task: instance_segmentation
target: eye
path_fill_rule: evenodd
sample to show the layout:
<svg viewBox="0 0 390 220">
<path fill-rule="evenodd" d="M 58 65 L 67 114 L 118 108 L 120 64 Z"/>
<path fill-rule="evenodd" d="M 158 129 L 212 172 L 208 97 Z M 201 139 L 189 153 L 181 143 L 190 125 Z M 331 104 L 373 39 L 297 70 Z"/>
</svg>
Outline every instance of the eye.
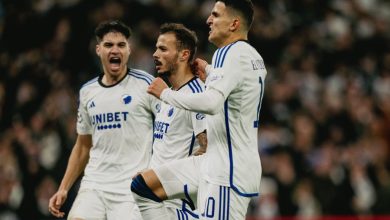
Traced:
<svg viewBox="0 0 390 220">
<path fill-rule="evenodd" d="M 118 44 L 118 47 L 122 48 L 126 47 L 126 43 L 122 43 Z"/>
<path fill-rule="evenodd" d="M 108 42 L 107 42 L 103 44 L 104 47 L 109 48 L 113 46 L 113 44 Z"/>
</svg>

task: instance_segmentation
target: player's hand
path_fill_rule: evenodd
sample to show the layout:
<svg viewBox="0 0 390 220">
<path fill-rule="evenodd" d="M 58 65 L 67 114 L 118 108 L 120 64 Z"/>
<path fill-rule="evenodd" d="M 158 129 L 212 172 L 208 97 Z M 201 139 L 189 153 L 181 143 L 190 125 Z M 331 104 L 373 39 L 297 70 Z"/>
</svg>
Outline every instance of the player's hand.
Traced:
<svg viewBox="0 0 390 220">
<path fill-rule="evenodd" d="M 204 154 L 206 152 L 206 148 L 202 147 L 200 147 L 196 152 L 195 151 L 193 155 L 195 156 L 198 156 Z"/>
<path fill-rule="evenodd" d="M 60 211 L 60 209 L 63 204 L 67 198 L 67 191 L 63 190 L 59 190 L 50 198 L 49 203 L 49 212 L 53 215 L 58 218 L 63 218 L 65 214 L 65 213 Z"/>
<path fill-rule="evenodd" d="M 192 67 L 194 74 L 195 75 L 200 78 L 203 82 L 205 82 L 207 77 L 206 68 L 206 67 L 208 64 L 205 60 L 198 58 L 196 58 L 192 65 Z"/>
<path fill-rule="evenodd" d="M 164 89 L 168 88 L 167 84 L 164 82 L 162 78 L 158 77 L 149 85 L 149 86 L 147 90 L 148 93 L 160 99 L 161 94 Z"/>
</svg>

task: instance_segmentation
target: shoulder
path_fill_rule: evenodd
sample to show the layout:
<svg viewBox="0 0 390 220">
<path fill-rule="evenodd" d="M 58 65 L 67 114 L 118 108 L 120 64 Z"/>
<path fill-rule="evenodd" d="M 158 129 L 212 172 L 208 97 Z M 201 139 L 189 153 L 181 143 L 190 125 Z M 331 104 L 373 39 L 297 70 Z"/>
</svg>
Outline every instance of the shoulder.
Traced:
<svg viewBox="0 0 390 220">
<path fill-rule="evenodd" d="M 87 89 L 92 87 L 97 84 L 98 84 L 98 81 L 99 77 L 96 77 L 92 79 L 83 84 L 80 89 L 80 92 Z"/>
<path fill-rule="evenodd" d="M 249 44 L 244 41 L 237 41 L 232 43 L 218 49 L 216 51 L 214 55 L 214 68 L 219 68 L 223 67 L 226 60 L 235 60 L 244 52 L 243 49 L 245 50 L 245 46 L 246 48 Z M 229 62 L 231 61 L 226 61 Z"/>
<path fill-rule="evenodd" d="M 128 75 L 135 78 L 135 79 L 140 80 L 150 85 L 153 80 L 156 78 L 152 76 L 152 75 L 145 71 L 137 69 L 131 68 L 128 71 Z"/>
<path fill-rule="evenodd" d="M 199 93 L 203 92 L 205 87 L 203 82 L 197 77 L 195 77 L 187 83 L 185 87 L 186 87 L 188 92 L 189 91 L 192 93 Z"/>
</svg>

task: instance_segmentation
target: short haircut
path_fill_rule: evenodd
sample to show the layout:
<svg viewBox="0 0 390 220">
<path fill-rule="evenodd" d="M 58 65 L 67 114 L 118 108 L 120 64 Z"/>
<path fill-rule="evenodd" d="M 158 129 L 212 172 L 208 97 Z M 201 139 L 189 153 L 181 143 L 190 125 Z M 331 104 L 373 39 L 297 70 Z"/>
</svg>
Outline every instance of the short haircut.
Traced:
<svg viewBox="0 0 390 220">
<path fill-rule="evenodd" d="M 188 49 L 190 51 L 189 62 L 192 62 L 194 57 L 197 50 L 197 46 L 198 40 L 195 32 L 187 28 L 182 24 L 176 23 L 166 23 L 160 26 L 160 34 L 170 33 L 174 34 L 177 40 L 177 46 L 178 50 Z"/>
<path fill-rule="evenodd" d="M 226 7 L 228 7 L 240 13 L 241 17 L 244 18 L 246 25 L 246 26 L 248 30 L 250 29 L 253 22 L 254 7 L 252 1 L 250 0 L 216 0 L 217 3 L 219 1 L 224 3 Z"/>
<path fill-rule="evenodd" d="M 122 22 L 118 20 L 114 20 L 110 21 L 106 21 L 101 23 L 96 27 L 95 32 L 95 36 L 98 43 L 100 43 L 105 35 L 111 32 L 115 32 L 120 33 L 124 35 L 126 39 L 129 39 L 131 35 L 131 29 L 126 25 Z"/>
</svg>

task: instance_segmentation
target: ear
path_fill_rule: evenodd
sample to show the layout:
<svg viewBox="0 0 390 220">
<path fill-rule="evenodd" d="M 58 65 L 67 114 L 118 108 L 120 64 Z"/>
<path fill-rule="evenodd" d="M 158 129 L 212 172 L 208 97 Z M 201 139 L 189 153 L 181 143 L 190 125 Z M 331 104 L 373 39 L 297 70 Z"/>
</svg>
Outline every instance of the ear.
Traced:
<svg viewBox="0 0 390 220">
<path fill-rule="evenodd" d="M 97 44 L 95 49 L 96 51 L 96 53 L 99 57 L 100 55 L 100 48 L 99 44 Z"/>
<path fill-rule="evenodd" d="M 233 32 L 237 30 L 239 30 L 240 26 L 240 20 L 236 18 L 234 18 L 229 28 L 230 31 Z"/>
<path fill-rule="evenodd" d="M 184 50 L 180 51 L 179 56 L 179 60 L 182 61 L 187 61 L 189 59 L 190 55 L 190 51 L 187 49 L 182 49 Z"/>
</svg>

